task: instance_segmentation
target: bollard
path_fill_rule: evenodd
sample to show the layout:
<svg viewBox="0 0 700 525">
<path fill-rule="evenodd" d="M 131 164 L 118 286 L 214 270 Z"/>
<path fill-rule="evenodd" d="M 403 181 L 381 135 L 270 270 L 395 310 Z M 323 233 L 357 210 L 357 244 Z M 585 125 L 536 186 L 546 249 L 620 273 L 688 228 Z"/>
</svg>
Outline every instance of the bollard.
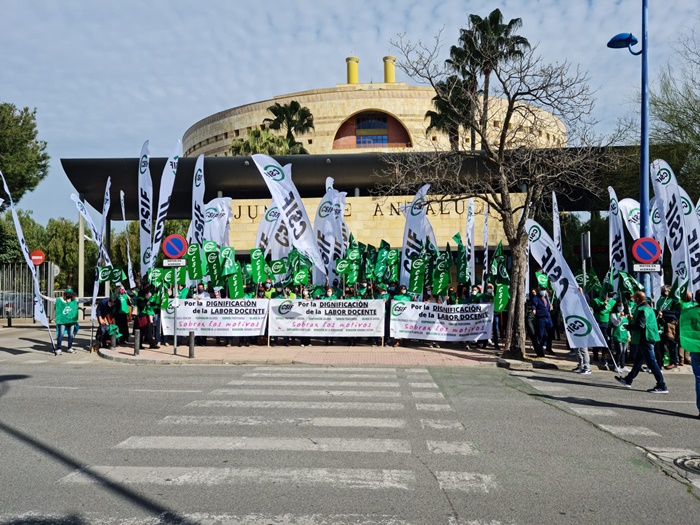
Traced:
<svg viewBox="0 0 700 525">
<path fill-rule="evenodd" d="M 140 354 L 140 343 L 141 345 L 140 329 L 136 328 L 134 331 L 134 356 L 139 356 Z"/>
<path fill-rule="evenodd" d="M 10 328 L 12 327 L 12 307 L 8 306 L 6 306 L 6 307 L 7 327 Z"/>
<path fill-rule="evenodd" d="M 117 338 L 115 334 L 112 334 L 111 339 L 111 349 L 114 350 L 116 349 L 117 343 Z"/>
<path fill-rule="evenodd" d="M 194 351 L 195 339 L 194 332 L 190 330 L 189 335 L 189 358 L 194 358 L 195 356 L 195 349 Z"/>
</svg>

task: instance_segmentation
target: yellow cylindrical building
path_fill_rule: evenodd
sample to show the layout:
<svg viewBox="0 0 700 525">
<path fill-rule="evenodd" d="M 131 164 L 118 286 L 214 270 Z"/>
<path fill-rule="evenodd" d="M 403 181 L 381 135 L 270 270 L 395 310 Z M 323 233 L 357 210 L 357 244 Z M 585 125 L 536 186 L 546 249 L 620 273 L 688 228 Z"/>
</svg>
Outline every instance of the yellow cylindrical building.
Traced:
<svg viewBox="0 0 700 525">
<path fill-rule="evenodd" d="M 395 65 L 396 57 L 392 56 L 383 56 L 384 66 L 384 83 L 395 83 Z"/>
<path fill-rule="evenodd" d="M 359 84 L 359 57 L 346 57 L 347 69 L 347 84 Z"/>
</svg>

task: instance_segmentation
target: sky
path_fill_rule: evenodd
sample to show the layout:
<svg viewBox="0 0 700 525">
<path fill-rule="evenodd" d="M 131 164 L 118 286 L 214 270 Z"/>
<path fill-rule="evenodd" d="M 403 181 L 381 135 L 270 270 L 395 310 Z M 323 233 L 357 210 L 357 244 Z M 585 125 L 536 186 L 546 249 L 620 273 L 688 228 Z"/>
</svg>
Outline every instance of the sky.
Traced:
<svg viewBox="0 0 700 525">
<path fill-rule="evenodd" d="M 506 20 L 521 17 L 523 24 L 518 33 L 539 45 L 539 52 L 547 62 L 571 62 L 589 73 L 591 86 L 596 92 L 596 111 L 600 133 L 613 128 L 618 119 L 639 114 L 638 96 L 642 61 L 625 51 L 605 48 L 610 36 L 627 31 L 641 38 L 641 0 L 355 0 L 349 1 L 325 0 L 188 0 L 123 0 L 108 2 L 89 0 L 0 0 L 0 101 L 36 108 L 39 138 L 47 142 L 51 159 L 50 174 L 18 203 L 19 209 L 32 210 L 34 218 L 44 225 L 50 218 L 62 216 L 77 220 L 77 211 L 69 195 L 74 191 L 60 164 L 60 158 L 138 157 L 143 140 L 149 139 L 151 156 L 167 157 L 189 127 L 206 116 L 229 108 L 303 90 L 332 87 L 346 82 L 346 56 L 359 56 L 360 82 L 383 81 L 382 56 L 398 53 L 390 42 L 403 33 L 409 40 L 430 42 L 441 32 L 445 58 L 471 13 L 484 17 L 499 7 Z M 649 1 L 649 69 L 652 86 L 660 70 L 672 59 L 679 32 L 700 25 L 700 7 L 697 0 Z M 397 81 L 415 84 L 397 68 Z"/>
</svg>

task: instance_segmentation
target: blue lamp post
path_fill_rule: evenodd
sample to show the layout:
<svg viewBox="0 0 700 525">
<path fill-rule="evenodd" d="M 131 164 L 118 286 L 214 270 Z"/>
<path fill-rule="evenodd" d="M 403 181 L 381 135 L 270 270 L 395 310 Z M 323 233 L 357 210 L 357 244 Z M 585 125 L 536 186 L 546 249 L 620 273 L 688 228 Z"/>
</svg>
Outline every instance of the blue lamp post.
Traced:
<svg viewBox="0 0 700 525">
<path fill-rule="evenodd" d="M 649 218 L 649 134 L 648 121 L 649 113 L 648 90 L 648 34 L 647 30 L 648 14 L 648 0 L 642 0 L 642 50 L 634 52 L 632 48 L 638 43 L 637 38 L 628 33 L 622 33 L 615 36 L 608 42 L 607 47 L 616 49 L 627 48 L 634 55 L 641 55 L 642 59 L 641 84 L 641 143 L 640 166 L 640 237 L 650 237 Z M 651 297 L 651 288 L 650 277 L 648 273 L 643 273 L 642 280 L 647 297 Z"/>
</svg>

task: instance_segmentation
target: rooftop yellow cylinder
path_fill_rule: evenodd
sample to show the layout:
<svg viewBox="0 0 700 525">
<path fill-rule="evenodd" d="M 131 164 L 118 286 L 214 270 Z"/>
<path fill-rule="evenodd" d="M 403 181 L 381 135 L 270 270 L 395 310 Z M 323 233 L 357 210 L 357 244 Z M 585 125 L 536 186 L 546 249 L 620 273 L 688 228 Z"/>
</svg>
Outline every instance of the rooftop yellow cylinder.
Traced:
<svg viewBox="0 0 700 525">
<path fill-rule="evenodd" d="M 359 83 L 359 58 L 351 56 L 346 58 L 347 70 L 347 84 L 355 84 Z"/>
<path fill-rule="evenodd" d="M 384 83 L 395 83 L 395 65 L 396 57 L 392 56 L 383 56 L 384 66 Z"/>
</svg>

